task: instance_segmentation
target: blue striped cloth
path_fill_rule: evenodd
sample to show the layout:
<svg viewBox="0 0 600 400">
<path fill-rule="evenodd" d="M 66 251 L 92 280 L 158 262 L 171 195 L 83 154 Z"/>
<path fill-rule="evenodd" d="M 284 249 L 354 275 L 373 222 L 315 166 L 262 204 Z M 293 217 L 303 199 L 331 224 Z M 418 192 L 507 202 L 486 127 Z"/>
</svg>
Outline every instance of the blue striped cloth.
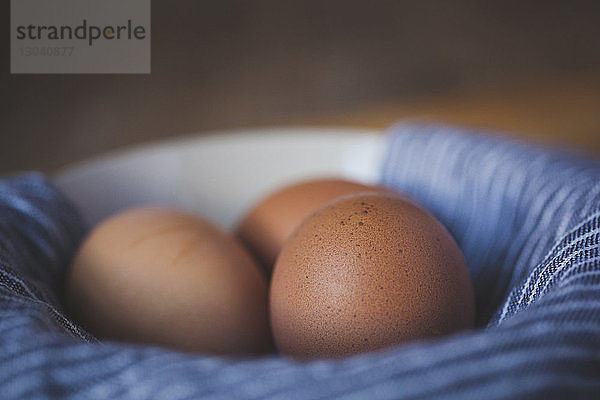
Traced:
<svg viewBox="0 0 600 400">
<path fill-rule="evenodd" d="M 47 179 L 38 174 L 17 175 L 0 181 L 0 399 L 346 399 L 401 399 L 446 398 L 451 399 L 600 398 L 600 164 L 580 156 L 531 146 L 479 132 L 475 135 L 460 129 L 427 123 L 397 125 L 389 131 L 387 155 L 381 174 L 381 183 L 407 192 L 429 208 L 453 233 L 464 253 L 474 282 L 477 301 L 478 328 L 436 341 L 425 341 L 339 360 L 297 362 L 277 356 L 242 360 L 177 353 L 158 348 L 97 341 L 63 315 L 60 296 L 66 266 L 84 231 L 75 211 Z"/>
</svg>

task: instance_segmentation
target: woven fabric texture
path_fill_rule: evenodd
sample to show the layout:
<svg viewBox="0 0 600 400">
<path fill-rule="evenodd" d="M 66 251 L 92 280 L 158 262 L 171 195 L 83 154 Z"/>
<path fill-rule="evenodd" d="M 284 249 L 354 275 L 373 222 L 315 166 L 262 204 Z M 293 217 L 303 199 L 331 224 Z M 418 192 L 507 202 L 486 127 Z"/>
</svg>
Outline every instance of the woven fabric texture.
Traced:
<svg viewBox="0 0 600 400">
<path fill-rule="evenodd" d="M 478 328 L 439 340 L 418 342 L 386 350 L 338 360 L 297 362 L 277 356 L 243 360 L 178 353 L 154 347 L 100 342 L 70 321 L 61 308 L 62 283 L 68 263 L 85 232 L 76 212 L 47 178 L 33 172 L 0 180 L 0 398 L 7 399 L 389 399 L 449 398 L 447 399 L 600 398 L 600 164 L 579 155 L 534 147 L 488 134 L 432 124 L 416 123 L 394 126 L 387 135 L 388 147 L 380 182 L 413 195 L 448 227 L 463 251 L 473 279 L 477 302 Z"/>
</svg>

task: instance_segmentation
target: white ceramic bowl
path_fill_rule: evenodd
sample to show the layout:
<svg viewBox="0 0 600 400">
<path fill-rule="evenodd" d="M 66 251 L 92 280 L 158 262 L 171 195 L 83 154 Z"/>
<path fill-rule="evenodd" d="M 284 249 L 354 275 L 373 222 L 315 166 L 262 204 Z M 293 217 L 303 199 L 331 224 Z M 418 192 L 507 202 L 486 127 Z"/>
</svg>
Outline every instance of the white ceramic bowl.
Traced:
<svg viewBox="0 0 600 400">
<path fill-rule="evenodd" d="M 55 176 L 56 183 L 79 209 L 88 224 L 92 224 L 121 209 L 141 204 L 160 204 L 180 207 L 202 215 L 229 230 L 248 209 L 263 196 L 279 187 L 301 179 L 323 176 L 347 178 L 366 183 L 374 183 L 378 177 L 383 155 L 384 145 L 382 133 L 377 131 L 349 129 L 290 128 L 278 129 L 270 128 L 219 132 L 149 144 L 109 153 L 65 168 Z"/>
</svg>

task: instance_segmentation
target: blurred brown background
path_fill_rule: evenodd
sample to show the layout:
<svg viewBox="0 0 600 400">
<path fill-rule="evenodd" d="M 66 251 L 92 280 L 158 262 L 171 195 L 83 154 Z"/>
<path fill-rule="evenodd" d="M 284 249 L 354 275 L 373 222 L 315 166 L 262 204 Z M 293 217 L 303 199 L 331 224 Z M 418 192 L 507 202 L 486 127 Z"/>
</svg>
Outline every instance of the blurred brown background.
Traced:
<svg viewBox="0 0 600 400">
<path fill-rule="evenodd" d="M 277 0 L 166 1 L 152 1 L 152 73 L 148 75 L 9 75 L 9 1 L 4 1 L 0 9 L 6 27 L 1 49 L 0 102 L 0 173 L 21 169 L 52 169 L 103 151 L 130 144 L 222 128 L 288 125 L 328 125 L 384 128 L 399 118 L 421 116 L 449 121 L 510 130 L 537 140 L 564 142 L 596 153 L 600 152 L 600 1 L 512 1 L 478 2 L 464 0 L 446 1 L 287 1 Z"/>
</svg>

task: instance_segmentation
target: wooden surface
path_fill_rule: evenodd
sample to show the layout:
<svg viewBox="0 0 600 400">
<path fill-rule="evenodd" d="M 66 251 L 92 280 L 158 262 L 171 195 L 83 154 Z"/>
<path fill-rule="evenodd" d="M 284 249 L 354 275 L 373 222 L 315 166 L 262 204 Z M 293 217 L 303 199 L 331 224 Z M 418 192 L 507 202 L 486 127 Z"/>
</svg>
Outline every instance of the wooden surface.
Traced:
<svg viewBox="0 0 600 400">
<path fill-rule="evenodd" d="M 317 126 L 370 128 L 384 130 L 396 122 L 409 119 L 424 119 L 479 128 L 487 128 L 542 144 L 550 144 L 559 147 L 575 149 L 600 156 L 600 72 L 590 72 L 582 74 L 563 76 L 549 76 L 504 84 L 462 89 L 451 93 L 407 99 L 367 102 L 331 112 L 317 113 L 313 116 L 289 116 L 281 121 L 257 121 L 241 125 L 223 126 L 222 129 L 288 126 Z M 35 138 L 29 138 L 29 147 L 11 154 L 11 158 L 24 160 L 35 168 L 51 172 L 63 165 L 94 154 L 93 149 L 89 155 L 81 152 L 96 141 L 101 152 L 116 147 L 125 147 L 148 141 L 193 134 L 202 134 L 203 130 L 196 132 L 169 132 L 164 136 L 151 135 L 145 139 L 143 132 L 135 131 L 117 138 L 116 145 L 106 146 L 96 128 L 92 127 L 94 135 L 70 136 L 75 141 L 67 142 L 69 136 L 58 136 L 60 147 L 53 148 L 53 137 L 45 137 L 40 146 L 36 145 Z M 220 130 L 218 126 L 205 131 Z"/>
<path fill-rule="evenodd" d="M 529 80 L 484 88 L 476 88 L 434 98 L 418 99 L 408 102 L 387 102 L 346 111 L 337 115 L 324 118 L 316 123 L 368 127 L 384 129 L 400 119 L 420 118 L 444 122 L 504 131 L 508 135 L 525 138 L 534 142 L 574 148 L 600 155 L 600 73 L 594 72 L 568 76 L 537 77 Z"/>
</svg>

